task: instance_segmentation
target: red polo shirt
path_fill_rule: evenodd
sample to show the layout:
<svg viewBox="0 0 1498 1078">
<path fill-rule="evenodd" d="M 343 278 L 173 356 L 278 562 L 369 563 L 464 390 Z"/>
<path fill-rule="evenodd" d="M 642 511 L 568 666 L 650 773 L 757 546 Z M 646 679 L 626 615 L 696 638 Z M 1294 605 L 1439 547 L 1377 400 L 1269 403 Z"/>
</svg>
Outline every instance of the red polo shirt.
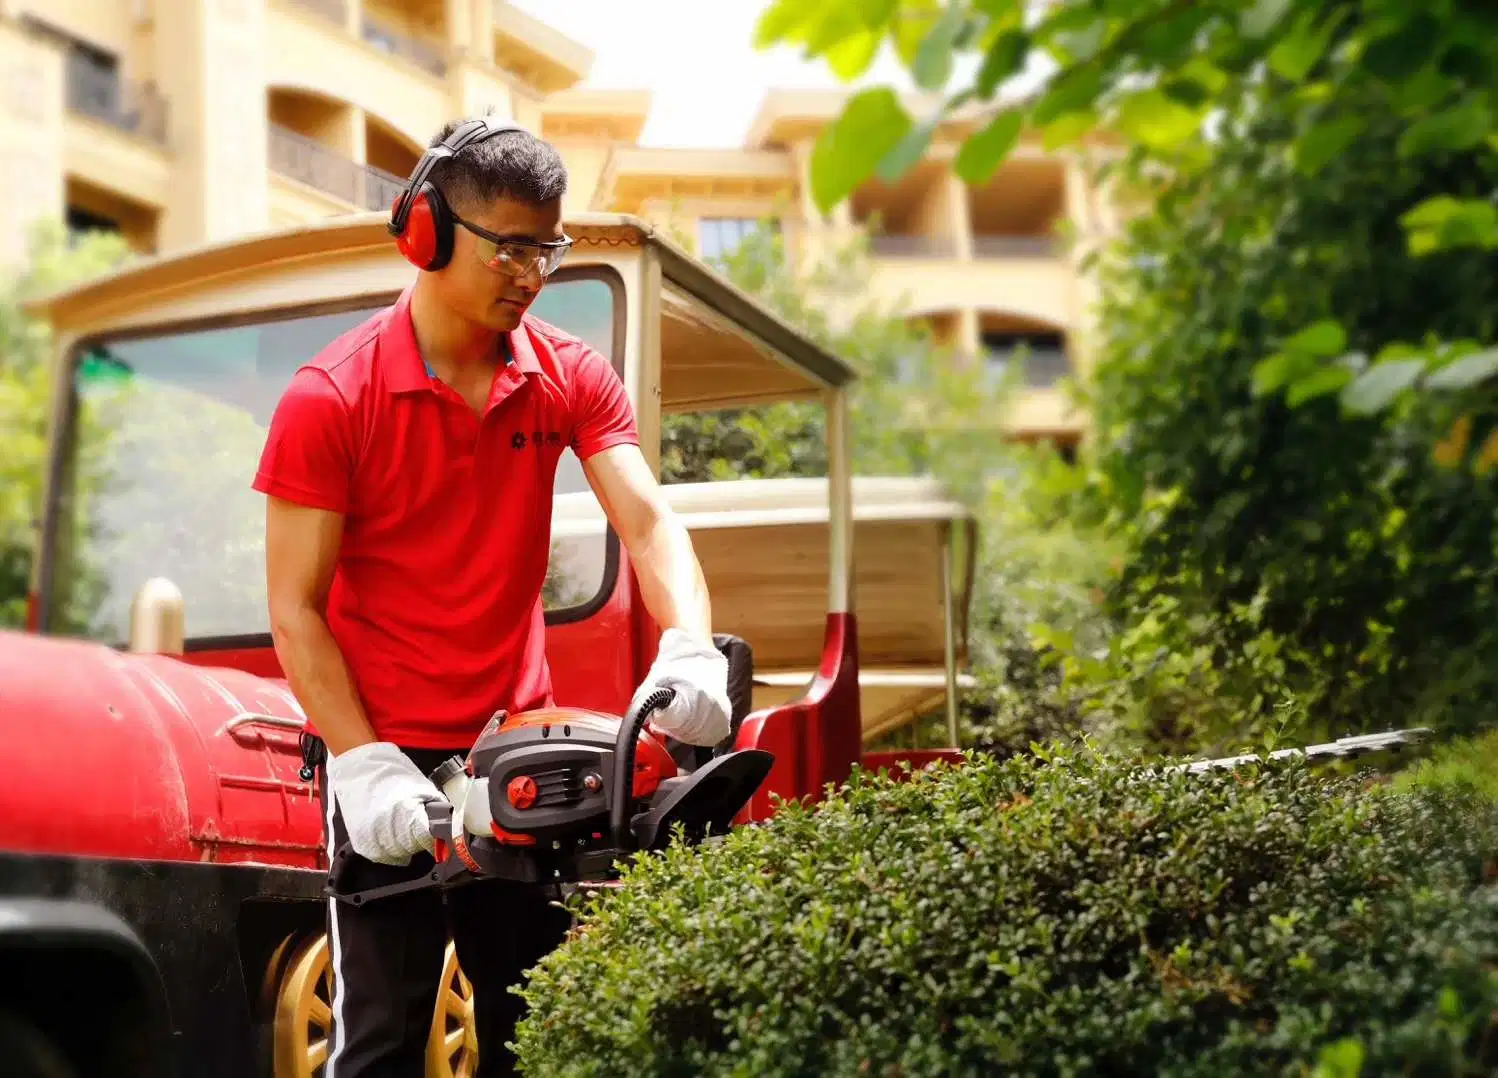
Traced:
<svg viewBox="0 0 1498 1078">
<path fill-rule="evenodd" d="M 377 737 L 411 748 L 467 749 L 497 707 L 517 712 L 553 703 L 545 649 L 541 592 L 549 556 L 554 474 L 563 450 L 570 447 L 581 461 L 618 443 L 639 444 L 636 424 L 622 382 L 606 359 L 580 340 L 528 315 L 509 337 L 512 361 L 497 374 L 481 417 L 455 391 L 428 373 L 410 324 L 409 290 L 394 304 L 338 338 L 296 373 L 274 413 L 253 488 L 268 495 L 345 514 L 344 531 L 326 614 Z"/>
</svg>

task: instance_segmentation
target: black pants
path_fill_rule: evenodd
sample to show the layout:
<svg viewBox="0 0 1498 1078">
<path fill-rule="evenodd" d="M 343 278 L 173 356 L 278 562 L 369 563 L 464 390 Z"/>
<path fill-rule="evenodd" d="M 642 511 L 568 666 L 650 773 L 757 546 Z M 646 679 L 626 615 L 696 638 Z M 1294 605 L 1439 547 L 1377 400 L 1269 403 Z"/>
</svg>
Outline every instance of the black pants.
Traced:
<svg viewBox="0 0 1498 1078">
<path fill-rule="evenodd" d="M 333 978 L 332 1019 L 324 1078 L 424 1078 L 426 1051 L 440 991 L 446 1005 L 449 986 L 440 984 L 446 941 L 452 938 L 460 966 L 472 985 L 480 1078 L 517 1074 L 514 1056 L 506 1046 L 526 1005 L 508 989 L 563 939 L 571 926 L 571 916 L 555 906 L 555 888 L 487 880 L 441 890 L 418 891 L 380 899 L 359 907 L 330 900 L 328 931 Z M 352 891 L 399 881 L 430 871 L 434 860 L 424 852 L 402 867 L 382 865 L 354 856 L 344 888 Z M 325 770 L 320 770 L 330 853 L 347 840 L 342 818 L 327 791 Z M 404 750 L 425 774 L 454 751 Z"/>
</svg>

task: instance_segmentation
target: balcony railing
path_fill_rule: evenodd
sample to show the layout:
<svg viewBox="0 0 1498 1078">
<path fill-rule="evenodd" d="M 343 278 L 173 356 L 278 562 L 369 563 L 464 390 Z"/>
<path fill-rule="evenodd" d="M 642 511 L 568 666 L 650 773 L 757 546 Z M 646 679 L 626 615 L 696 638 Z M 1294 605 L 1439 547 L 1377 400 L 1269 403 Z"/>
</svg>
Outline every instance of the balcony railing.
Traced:
<svg viewBox="0 0 1498 1078">
<path fill-rule="evenodd" d="M 429 43 L 391 29 L 377 20 L 365 16 L 362 23 L 362 36 L 367 43 L 398 56 L 437 77 L 446 76 L 447 60 L 442 49 Z"/>
<path fill-rule="evenodd" d="M 1031 388 L 1045 388 L 1053 386 L 1060 380 L 1071 373 L 1070 363 L 1064 350 L 1050 348 L 1032 348 L 1024 349 L 1023 359 L 1025 384 Z M 1019 349 L 990 349 L 984 351 L 985 368 L 994 379 L 1003 377 L 1018 357 Z"/>
<path fill-rule="evenodd" d="M 341 26 L 347 22 L 347 13 L 346 0 L 296 0 L 297 5 L 321 16 Z"/>
<path fill-rule="evenodd" d="M 952 238 L 941 236 L 913 235 L 893 235 L 885 234 L 871 237 L 871 248 L 875 256 L 909 258 L 955 258 L 956 246 Z"/>
<path fill-rule="evenodd" d="M 95 64 L 79 54 L 70 53 L 65 68 L 67 106 L 70 110 L 165 147 L 168 142 L 168 113 L 166 100 L 151 85 L 142 86 L 121 80 L 116 73 Z"/>
<path fill-rule="evenodd" d="M 269 167 L 275 172 L 368 210 L 388 210 L 406 181 L 372 166 L 362 165 L 291 129 L 272 124 L 269 131 Z"/>
<path fill-rule="evenodd" d="M 972 238 L 973 257 L 981 259 L 1034 258 L 1054 258 L 1059 253 L 1059 244 L 1054 238 L 1046 236 L 976 235 Z"/>
</svg>

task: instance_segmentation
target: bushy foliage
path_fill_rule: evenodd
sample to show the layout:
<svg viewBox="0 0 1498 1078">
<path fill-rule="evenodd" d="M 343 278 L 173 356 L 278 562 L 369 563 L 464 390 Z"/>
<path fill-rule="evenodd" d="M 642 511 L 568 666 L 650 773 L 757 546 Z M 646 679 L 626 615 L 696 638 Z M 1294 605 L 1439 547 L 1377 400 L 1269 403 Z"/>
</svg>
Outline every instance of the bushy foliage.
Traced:
<svg viewBox="0 0 1498 1078">
<path fill-rule="evenodd" d="M 1199 5 L 1168 0 L 1060 0 L 1039 10 L 1012 0 L 942 6 L 915 0 L 869 6 L 845 0 L 774 0 L 756 27 L 756 44 L 797 46 L 846 81 L 863 74 L 884 45 L 940 105 L 915 116 L 887 85 L 857 89 L 819 136 L 811 155 L 811 196 L 824 211 L 876 174 L 890 183 L 919 159 L 952 109 L 985 106 L 962 133 L 952 167 L 966 183 L 984 183 L 1022 142 L 1075 149 L 1085 161 L 1110 133 L 1123 144 L 1123 158 L 1098 173 L 1121 209 L 1144 209 L 1100 290 L 1102 342 L 1092 397 L 1100 427 L 1098 500 L 1124 550 L 1108 613 L 1119 625 L 1107 653 L 1065 648 L 1060 680 L 1089 723 L 1116 722 L 1166 749 L 1239 747 L 1282 725 L 1301 738 L 1421 722 L 1461 731 L 1483 720 L 1495 686 L 1494 573 L 1498 257 L 1498 86 L 1492 6 L 1391 0 L 1241 0 Z M 1015 77 L 1048 73 L 1025 94 L 1007 93 Z"/>
<path fill-rule="evenodd" d="M 39 520 L 46 455 L 46 428 L 52 391 L 53 368 L 49 360 L 50 336 L 45 326 L 26 316 L 21 305 L 28 299 L 116 267 L 129 257 L 129 248 L 118 235 L 92 233 L 71 244 L 61 224 L 49 220 L 34 228 L 25 269 L 9 273 L 0 287 L 0 628 L 24 626 L 35 538 L 34 524 Z M 65 618 L 79 612 L 64 611 Z"/>
<path fill-rule="evenodd" d="M 1480 385 L 1455 398 L 1415 394 L 1381 415 L 1348 416 L 1335 391 L 1345 377 L 1278 394 L 1264 391 L 1264 362 L 1309 323 L 1335 318 L 1345 331 L 1352 366 L 1427 334 L 1449 340 L 1489 341 L 1498 329 L 1498 259 L 1470 247 L 1417 258 L 1406 249 L 1400 219 L 1435 190 L 1490 190 L 1498 181 L 1498 156 L 1486 150 L 1411 160 L 1402 150 L 1405 130 L 1384 90 L 1373 87 L 1355 104 L 1366 129 L 1311 177 L 1283 154 L 1295 127 L 1272 93 L 1224 125 L 1212 168 L 1163 192 L 1156 212 L 1133 221 L 1123 247 L 1105 263 L 1099 356 L 1092 395 L 1098 434 L 1096 504 L 1128 551 L 1109 600 L 1123 627 L 1104 662 L 1075 659 L 1077 678 L 1101 687 L 1092 703 L 1124 714 L 1166 747 L 1218 747 L 1260 735 L 1292 708 L 1302 737 L 1422 724 L 1462 732 L 1484 721 L 1498 680 L 1498 566 L 1492 539 L 1498 519 L 1498 473 L 1484 466 L 1456 469 L 1498 425 L 1498 395 Z M 1451 432 L 1459 417 L 1469 444 L 1453 447 Z"/>
<path fill-rule="evenodd" d="M 1428 756 L 1396 776 L 1393 782 L 1394 788 L 1403 792 L 1422 787 L 1472 792 L 1498 802 L 1498 729 L 1472 738 L 1465 738 L 1436 745 Z"/>
<path fill-rule="evenodd" d="M 1354 777 L 1326 782 L 1301 763 L 1250 766 L 1233 773 L 1143 772 L 1086 750 L 1072 755 L 976 759 L 897 783 L 858 772 L 845 789 L 814 808 L 796 806 L 697 850 L 677 847 L 631 866 L 621 890 L 585 904 L 576 936 L 540 964 L 521 991 L 533 1008 L 516 1035 L 527 1072 L 576 1078 L 593 1075 L 1065 1075 L 1149 1072 L 1163 1075 L 1306 1074 L 1324 1060 L 1327 1074 L 1384 1073 L 1472 1075 L 1498 1062 L 1490 1026 L 1498 997 L 1498 895 L 1483 882 L 1498 852 L 1498 806 L 1451 792 L 1390 793 Z"/>
</svg>

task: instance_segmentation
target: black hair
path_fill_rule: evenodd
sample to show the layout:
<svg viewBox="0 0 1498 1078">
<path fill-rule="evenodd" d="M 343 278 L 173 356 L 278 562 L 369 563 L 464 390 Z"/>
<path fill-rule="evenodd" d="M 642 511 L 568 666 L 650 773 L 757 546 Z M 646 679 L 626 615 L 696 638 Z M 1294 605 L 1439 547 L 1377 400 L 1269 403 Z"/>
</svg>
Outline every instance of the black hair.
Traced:
<svg viewBox="0 0 1498 1078">
<path fill-rule="evenodd" d="M 429 177 L 446 201 L 460 213 L 466 208 L 507 199 L 537 206 L 561 198 L 567 190 L 567 172 L 561 156 L 551 144 L 526 131 L 508 131 L 482 141 L 470 144 L 453 156 L 438 163 Z M 428 145 L 435 149 L 465 121 L 457 120 L 446 123 Z"/>
</svg>

